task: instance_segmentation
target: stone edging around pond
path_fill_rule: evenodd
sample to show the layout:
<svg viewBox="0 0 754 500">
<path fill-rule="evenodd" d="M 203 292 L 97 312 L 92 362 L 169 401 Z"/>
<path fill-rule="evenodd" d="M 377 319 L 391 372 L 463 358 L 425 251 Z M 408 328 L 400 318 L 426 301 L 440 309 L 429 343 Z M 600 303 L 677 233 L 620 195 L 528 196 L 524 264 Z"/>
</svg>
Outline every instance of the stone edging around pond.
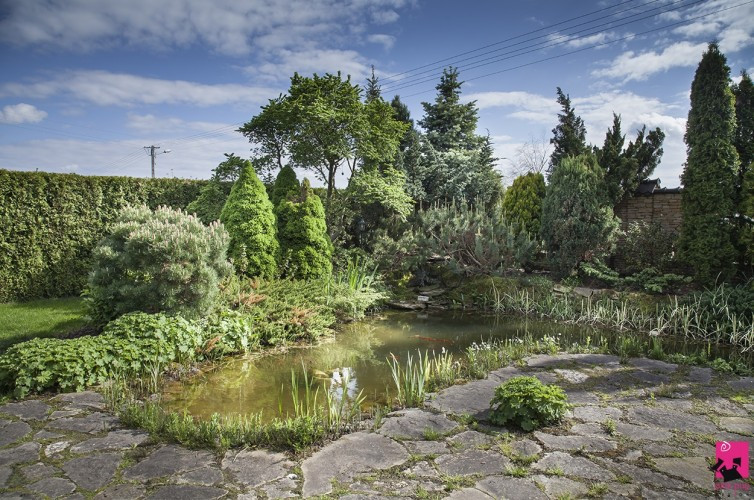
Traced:
<svg viewBox="0 0 754 500">
<path fill-rule="evenodd" d="M 713 476 L 706 461 L 714 456 L 714 440 L 747 441 L 754 459 L 754 404 L 728 399 L 736 395 L 754 396 L 754 377 L 726 377 L 707 368 L 685 367 L 648 359 L 633 359 L 622 365 L 615 356 L 591 354 L 565 354 L 553 356 L 540 355 L 527 358 L 522 366 L 501 368 L 480 380 L 442 390 L 422 409 L 408 409 L 387 415 L 378 431 L 346 435 L 297 462 L 286 455 L 262 450 L 230 450 L 219 456 L 210 451 L 192 451 L 177 445 L 153 444 L 144 432 L 122 428 L 117 418 L 105 412 L 102 397 L 93 391 L 10 403 L 0 407 L 0 498 L 49 497 L 82 498 L 272 498 L 325 495 L 351 499 L 395 497 L 479 499 L 500 498 L 545 498 L 595 496 L 657 498 L 707 498 L 714 489 Z M 484 421 L 496 385 L 521 373 L 563 386 L 574 408 L 561 425 L 529 433 L 484 426 Z M 742 498 L 754 498 L 754 485 L 735 482 L 749 488 Z"/>
</svg>

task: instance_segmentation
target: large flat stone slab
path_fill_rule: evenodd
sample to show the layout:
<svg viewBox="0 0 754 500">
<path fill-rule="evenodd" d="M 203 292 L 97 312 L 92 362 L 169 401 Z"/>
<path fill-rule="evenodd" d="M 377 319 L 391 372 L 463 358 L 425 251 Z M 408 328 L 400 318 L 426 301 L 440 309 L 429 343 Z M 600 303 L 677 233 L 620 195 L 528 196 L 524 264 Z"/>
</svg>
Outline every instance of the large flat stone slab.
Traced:
<svg viewBox="0 0 754 500">
<path fill-rule="evenodd" d="M 455 435 L 447 440 L 453 448 L 464 449 L 488 446 L 495 440 L 492 436 L 477 431 L 469 430 Z"/>
<path fill-rule="evenodd" d="M 548 498 L 536 485 L 533 480 L 526 478 L 518 478 L 502 476 L 500 477 L 490 477 L 483 479 L 476 483 L 475 487 L 495 498 L 513 500 L 547 500 Z"/>
<path fill-rule="evenodd" d="M 303 496 L 324 495 L 332 491 L 332 479 L 343 481 L 349 480 L 356 474 L 373 470 L 383 470 L 401 464 L 409 458 L 408 452 L 400 445 L 391 439 L 380 434 L 364 432 L 358 432 L 343 437 L 321 449 L 305 460 L 301 466 L 304 475 Z M 360 450 L 357 454 L 350 453 L 354 450 Z"/>
<path fill-rule="evenodd" d="M 84 433 L 97 434 L 106 431 L 110 431 L 118 425 L 119 421 L 117 417 L 109 414 L 98 412 L 81 417 L 68 417 L 55 420 L 46 425 L 48 429 L 57 429 Z"/>
<path fill-rule="evenodd" d="M 713 475 L 709 469 L 706 459 L 702 457 L 686 457 L 684 458 L 655 458 L 655 464 L 658 469 L 664 471 L 669 475 L 679 477 L 694 484 L 696 486 L 708 490 L 714 490 Z"/>
<path fill-rule="evenodd" d="M 619 422 L 616 425 L 616 429 L 619 434 L 623 435 L 629 439 L 636 441 L 646 440 L 663 442 L 666 441 L 672 437 L 672 433 L 668 430 L 655 427 L 642 426 L 629 423 Z"/>
<path fill-rule="evenodd" d="M 223 497 L 228 493 L 226 490 L 214 487 L 190 485 L 169 485 L 158 488 L 146 498 L 156 500 L 170 500 L 181 499 L 204 500 L 215 500 Z"/>
<path fill-rule="evenodd" d="M 506 467 L 511 464 L 508 458 L 500 454 L 492 451 L 469 449 L 459 453 L 449 454 L 438 457 L 435 461 L 438 470 L 443 473 L 449 475 L 468 475 L 477 474 L 485 476 L 499 474 L 503 474 Z"/>
<path fill-rule="evenodd" d="M 210 452 L 189 450 L 175 445 L 167 445 L 160 448 L 138 463 L 124 470 L 123 477 L 129 480 L 146 480 L 171 475 L 196 469 L 210 465 L 213 460 L 213 456 Z"/>
<path fill-rule="evenodd" d="M 10 403 L 0 406 L 0 413 L 4 413 L 13 415 L 24 420 L 45 420 L 50 408 L 48 404 L 38 400 L 27 400 L 25 401 Z"/>
<path fill-rule="evenodd" d="M 439 392 L 436 398 L 428 404 L 432 408 L 447 413 L 459 415 L 469 415 L 479 419 L 486 419 L 490 411 L 490 402 L 494 395 L 495 388 L 501 383 L 494 380 L 488 379 L 484 379 L 450 387 Z"/>
<path fill-rule="evenodd" d="M 615 421 L 619 420 L 622 416 L 622 409 L 611 407 L 602 407 L 589 405 L 587 406 L 579 406 L 573 409 L 573 414 L 574 418 L 588 422 L 595 422 L 600 423 L 605 421 L 609 418 Z"/>
<path fill-rule="evenodd" d="M 678 368 L 678 364 L 669 363 L 657 360 L 646 358 L 629 358 L 629 364 L 642 370 L 657 371 L 665 373 L 672 373 Z"/>
<path fill-rule="evenodd" d="M 537 483 L 541 484 L 544 488 L 546 494 L 551 498 L 581 498 L 586 496 L 588 489 L 585 484 L 563 477 L 539 475 L 535 475 L 531 479 Z"/>
<path fill-rule="evenodd" d="M 244 450 L 239 452 L 233 451 L 227 451 L 222 462 L 222 468 L 227 470 L 242 484 L 254 488 L 263 484 L 286 476 L 288 472 L 295 464 L 287 459 L 286 455 L 263 450 L 250 451 Z"/>
<path fill-rule="evenodd" d="M 611 470 L 618 471 L 619 474 L 630 477 L 636 483 L 646 485 L 661 485 L 664 487 L 678 489 L 685 487 L 685 483 L 677 479 L 669 477 L 665 474 L 646 468 L 635 465 L 608 459 L 596 458 L 598 462 Z"/>
<path fill-rule="evenodd" d="M 119 453 L 103 453 L 72 459 L 63 464 L 63 469 L 68 477 L 79 487 L 89 490 L 96 490 L 108 484 L 112 479 L 122 458 Z"/>
<path fill-rule="evenodd" d="M 720 427 L 728 431 L 743 434 L 754 434 L 754 418 L 746 417 L 721 417 L 719 423 Z"/>
<path fill-rule="evenodd" d="M 445 500 L 489 500 L 493 498 L 485 493 L 475 488 L 463 488 L 458 490 L 453 491 L 449 496 L 445 497 Z"/>
<path fill-rule="evenodd" d="M 585 382 L 590 376 L 580 371 L 569 369 L 555 369 L 554 372 L 564 380 L 568 383 L 573 384 L 579 384 Z"/>
<path fill-rule="evenodd" d="M 548 453 L 540 460 L 533 465 L 532 469 L 538 471 L 545 472 L 557 470 L 562 471 L 563 475 L 584 479 L 599 481 L 614 480 L 615 476 L 613 473 L 583 457 L 573 456 L 567 453 L 556 451 L 557 452 Z"/>
<path fill-rule="evenodd" d="M 13 422 L 9 421 L 5 421 L 5 425 L 0 426 L 0 447 L 3 447 L 20 440 L 27 436 L 32 430 L 31 426 L 25 422 L 21 421 L 17 421 Z"/>
<path fill-rule="evenodd" d="M 28 489 L 38 494 L 53 498 L 58 498 L 71 493 L 76 489 L 76 485 L 70 481 L 63 478 L 46 478 L 27 486 Z"/>
<path fill-rule="evenodd" d="M 221 471 L 213 467 L 204 467 L 202 468 L 193 470 L 185 473 L 178 477 L 178 483 L 184 483 L 199 484 L 209 486 L 219 483 L 223 480 L 223 475 Z"/>
<path fill-rule="evenodd" d="M 100 393 L 93 391 L 81 391 L 83 392 L 68 393 L 59 395 L 55 400 L 64 403 L 71 408 L 88 409 L 103 410 L 105 407 L 105 402 L 103 397 Z"/>
<path fill-rule="evenodd" d="M 584 451 L 595 452 L 602 452 L 617 449 L 616 443 L 600 437 L 585 435 L 556 435 L 548 434 L 537 431 L 533 435 L 544 445 L 545 449 L 570 451 L 583 449 Z"/>
<path fill-rule="evenodd" d="M 122 450 L 131 448 L 142 444 L 149 439 L 148 433 L 142 431 L 130 429 L 111 431 L 106 436 L 99 438 L 93 438 L 82 442 L 71 447 L 71 452 L 76 453 L 88 453 L 93 451 L 116 450 Z"/>
<path fill-rule="evenodd" d="M 524 358 L 524 362 L 530 367 L 537 368 L 547 368 L 570 365 L 576 355 L 574 354 L 565 354 L 551 355 L 541 354 Z"/>
<path fill-rule="evenodd" d="M 458 424 L 448 418 L 444 415 L 418 409 L 409 409 L 398 412 L 396 412 L 387 417 L 378 432 L 384 435 L 395 438 L 418 439 L 423 439 L 427 431 L 434 433 L 444 434 L 456 428 Z"/>
<path fill-rule="evenodd" d="M 35 461 L 39 460 L 39 453 L 41 446 L 37 443 L 31 442 L 27 442 L 12 448 L 0 450 L 0 466 L 9 465 L 14 465 L 19 463 Z"/>
<path fill-rule="evenodd" d="M 403 443 L 409 451 L 411 453 L 417 455 L 438 455 L 450 453 L 450 450 L 445 442 L 439 441 L 405 441 Z"/>
<path fill-rule="evenodd" d="M 608 366 L 612 365 L 615 366 L 619 365 L 620 358 L 614 355 L 600 354 L 572 354 L 572 360 L 579 364 L 583 364 L 603 366 Z"/>
<path fill-rule="evenodd" d="M 634 407 L 629 409 L 628 414 L 628 421 L 669 430 L 674 429 L 683 430 L 700 433 L 713 433 L 718 429 L 715 425 L 704 417 L 695 415 L 677 413 L 660 408 L 646 407 Z"/>
<path fill-rule="evenodd" d="M 57 467 L 40 463 L 29 465 L 21 468 L 21 474 L 27 481 L 32 482 L 42 479 L 55 476 L 60 471 Z"/>
<path fill-rule="evenodd" d="M 732 380 L 727 383 L 732 389 L 740 391 L 754 391 L 754 377 L 739 377 L 738 379 Z"/>
<path fill-rule="evenodd" d="M 142 498 L 145 492 L 145 486 L 139 485 L 125 483 L 111 486 L 101 492 L 94 497 L 95 500 L 129 500 Z"/>
</svg>

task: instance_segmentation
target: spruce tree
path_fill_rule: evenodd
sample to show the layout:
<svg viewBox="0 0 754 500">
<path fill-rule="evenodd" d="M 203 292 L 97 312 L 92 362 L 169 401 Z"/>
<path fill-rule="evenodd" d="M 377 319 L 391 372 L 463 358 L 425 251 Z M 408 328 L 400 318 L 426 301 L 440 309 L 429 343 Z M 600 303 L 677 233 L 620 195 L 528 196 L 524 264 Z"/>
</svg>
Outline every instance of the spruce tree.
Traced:
<svg viewBox="0 0 754 500">
<path fill-rule="evenodd" d="M 270 200 L 275 207 L 290 194 L 298 193 L 300 186 L 295 171 L 291 167 L 287 165 L 280 170 L 272 188 Z"/>
<path fill-rule="evenodd" d="M 729 69 L 725 57 L 715 43 L 711 43 L 703 55 L 692 84 L 685 140 L 687 147 L 687 160 L 682 176 L 684 188 L 682 202 L 683 218 L 679 248 L 682 259 L 692 268 L 698 281 L 704 284 L 711 284 L 720 279 L 725 280 L 731 278 L 735 270 L 736 251 L 734 245 L 734 227 L 730 220 L 736 208 L 734 199 L 738 158 L 734 142 L 736 129 L 734 99 L 729 83 Z"/>
<path fill-rule="evenodd" d="M 287 276 L 302 279 L 311 279 L 329 276 L 332 270 L 331 262 L 333 247 L 327 232 L 324 209 L 319 197 L 312 192 L 308 179 L 304 179 L 298 196 L 282 200 L 276 209 L 281 250 L 281 271 Z"/>
<path fill-rule="evenodd" d="M 478 119 L 477 114 L 476 102 L 472 101 L 464 104 L 460 102 L 460 90 L 463 82 L 459 81 L 459 73 L 457 68 L 449 67 L 444 70 L 440 82 L 436 87 L 438 92 L 434 103 L 423 102 L 422 105 L 426 114 L 418 124 L 425 129 L 427 136 L 433 147 L 439 151 L 447 151 L 453 148 L 473 149 L 479 145 L 479 137 L 474 134 Z"/>
<path fill-rule="evenodd" d="M 371 77 L 367 79 L 367 84 L 365 88 L 365 100 L 367 103 L 377 99 L 381 99 L 381 87 L 379 84 L 379 79 L 375 75 L 374 67 L 372 64 L 371 69 Z"/>
<path fill-rule="evenodd" d="M 558 115 L 558 124 L 552 131 L 554 136 L 549 140 L 554 147 L 547 173 L 549 178 L 564 158 L 568 156 L 577 156 L 589 151 L 585 141 L 586 130 L 583 120 L 576 114 L 574 109 L 571 104 L 570 96 L 564 93 L 560 87 L 557 87 L 557 101 L 561 106 L 562 110 Z"/>
<path fill-rule="evenodd" d="M 274 277 L 277 273 L 277 259 L 279 255 L 279 247 L 272 204 L 269 200 L 264 186 L 257 176 L 250 162 L 246 160 L 239 177 L 233 187 L 220 216 L 220 220 L 224 225 L 231 237 L 228 254 L 232 258 L 237 271 L 249 276 Z"/>
<path fill-rule="evenodd" d="M 567 276 L 582 262 L 591 260 L 606 254 L 613 244 L 618 227 L 618 223 L 609 204 L 604 187 L 603 171 L 592 154 L 588 153 L 575 157 L 569 156 L 564 158 L 552 175 L 543 202 L 541 225 L 541 235 L 547 250 L 552 272 L 557 277 Z"/>
</svg>

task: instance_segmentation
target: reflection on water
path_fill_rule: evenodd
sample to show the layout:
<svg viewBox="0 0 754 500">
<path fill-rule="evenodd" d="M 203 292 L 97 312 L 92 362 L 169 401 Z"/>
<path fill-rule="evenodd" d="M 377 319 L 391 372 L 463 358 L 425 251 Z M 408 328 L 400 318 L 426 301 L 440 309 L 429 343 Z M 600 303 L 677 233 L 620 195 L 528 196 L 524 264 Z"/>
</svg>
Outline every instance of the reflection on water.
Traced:
<svg viewBox="0 0 754 500">
<path fill-rule="evenodd" d="M 229 359 L 216 369 L 183 383 L 177 381 L 166 388 L 164 399 L 167 408 L 206 418 L 214 414 L 242 414 L 262 412 L 268 418 L 292 412 L 291 395 L 291 369 L 300 373 L 305 369 L 310 379 L 314 379 L 320 391 L 328 390 L 339 398 L 345 392 L 352 399 L 362 391 L 368 404 L 385 403 L 389 394 L 395 394 L 390 371 L 385 361 L 391 353 L 403 363 L 407 353 L 415 354 L 418 349 L 439 352 L 443 349 L 452 353 L 460 353 L 473 343 L 483 340 L 514 338 L 529 335 L 536 339 L 548 335 L 558 337 L 562 346 L 577 343 L 584 345 L 590 340 L 594 346 L 597 334 L 592 328 L 519 318 L 501 318 L 449 312 L 389 312 L 379 318 L 347 325 L 334 341 L 311 347 L 296 347 L 281 353 Z M 298 383 L 303 390 L 303 377 L 298 376 Z"/>
</svg>

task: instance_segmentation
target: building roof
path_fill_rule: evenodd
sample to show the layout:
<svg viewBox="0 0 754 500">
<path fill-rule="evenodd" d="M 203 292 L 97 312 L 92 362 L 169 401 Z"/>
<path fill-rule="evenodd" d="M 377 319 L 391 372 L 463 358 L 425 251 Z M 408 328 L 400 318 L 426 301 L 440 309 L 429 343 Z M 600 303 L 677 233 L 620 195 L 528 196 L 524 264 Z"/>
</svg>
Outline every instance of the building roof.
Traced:
<svg viewBox="0 0 754 500">
<path fill-rule="evenodd" d="M 646 196 L 650 196 L 656 194 L 664 194 L 681 193 L 681 187 L 673 188 L 660 188 L 660 178 L 657 179 L 649 179 L 641 181 L 640 184 L 634 194 L 637 196 L 643 195 Z"/>
</svg>

